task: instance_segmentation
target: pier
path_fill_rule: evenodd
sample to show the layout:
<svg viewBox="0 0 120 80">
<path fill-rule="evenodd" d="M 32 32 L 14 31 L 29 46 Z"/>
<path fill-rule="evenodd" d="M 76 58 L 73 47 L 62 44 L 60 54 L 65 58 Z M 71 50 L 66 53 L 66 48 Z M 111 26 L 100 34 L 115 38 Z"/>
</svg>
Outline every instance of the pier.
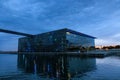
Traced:
<svg viewBox="0 0 120 80">
<path fill-rule="evenodd" d="M 51 56 L 56 55 L 63 56 L 64 55 L 69 56 L 82 57 L 92 57 L 96 58 L 94 57 L 99 58 L 103 58 L 108 56 L 119 55 L 120 55 L 120 49 L 113 49 L 109 50 L 98 50 L 83 52 L 20 52 L 17 54 L 37 54 L 44 55 L 49 56 L 47 55 Z"/>
<path fill-rule="evenodd" d="M 115 56 L 113 55 L 117 56 L 120 56 L 120 49 L 113 49 L 109 50 L 98 50 L 83 52 L 24 52 L 10 51 L 0 51 L 0 54 L 26 54 L 30 55 L 28 54 L 32 55 L 36 54 L 35 55 L 37 54 L 49 56 L 52 56 L 56 55 L 61 56 L 65 55 L 69 56 L 82 57 L 90 57 L 99 58 L 103 58 L 109 56 Z"/>
</svg>

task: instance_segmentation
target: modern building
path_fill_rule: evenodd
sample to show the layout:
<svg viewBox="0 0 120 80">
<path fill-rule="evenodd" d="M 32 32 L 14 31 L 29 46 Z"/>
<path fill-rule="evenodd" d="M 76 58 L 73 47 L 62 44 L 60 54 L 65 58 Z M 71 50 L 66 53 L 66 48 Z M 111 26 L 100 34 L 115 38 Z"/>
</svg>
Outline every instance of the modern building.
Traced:
<svg viewBox="0 0 120 80">
<path fill-rule="evenodd" d="M 32 37 L 24 37 L 19 39 L 19 43 L 18 50 L 20 52 L 63 52 L 68 51 L 74 48 L 78 48 L 82 47 L 86 48 L 94 46 L 93 47 L 95 46 L 94 39 L 96 38 L 79 32 L 76 32 L 76 31 L 65 28 L 63 29 L 57 30 L 44 33 L 35 35 Z"/>
</svg>

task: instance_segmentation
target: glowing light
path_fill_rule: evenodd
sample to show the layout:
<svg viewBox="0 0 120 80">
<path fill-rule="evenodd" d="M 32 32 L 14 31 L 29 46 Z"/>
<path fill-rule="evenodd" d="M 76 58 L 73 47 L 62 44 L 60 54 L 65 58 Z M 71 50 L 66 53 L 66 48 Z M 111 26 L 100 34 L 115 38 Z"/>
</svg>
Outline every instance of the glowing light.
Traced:
<svg viewBox="0 0 120 80">
<path fill-rule="evenodd" d="M 69 35 L 70 33 L 71 32 L 67 32 L 65 33 Z"/>
</svg>

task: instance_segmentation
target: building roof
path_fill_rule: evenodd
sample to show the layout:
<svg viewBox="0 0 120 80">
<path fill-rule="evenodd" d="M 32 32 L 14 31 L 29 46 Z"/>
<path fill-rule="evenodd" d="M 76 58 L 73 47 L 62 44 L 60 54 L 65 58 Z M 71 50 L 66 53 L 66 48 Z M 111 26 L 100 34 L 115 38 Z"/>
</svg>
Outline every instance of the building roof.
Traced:
<svg viewBox="0 0 120 80">
<path fill-rule="evenodd" d="M 53 30 L 55 31 L 50 31 L 38 34 L 35 35 L 40 35 L 52 32 L 62 31 L 69 32 L 73 34 L 74 34 L 87 37 L 91 38 L 95 38 L 93 39 L 97 38 L 83 33 L 72 30 L 67 28 L 62 28 L 64 29 Z"/>
<path fill-rule="evenodd" d="M 91 36 L 80 32 L 75 31 L 70 29 L 64 28 L 66 31 L 66 32 L 70 32 L 70 33 L 83 36 L 93 38 L 95 39 L 96 37 Z"/>
</svg>

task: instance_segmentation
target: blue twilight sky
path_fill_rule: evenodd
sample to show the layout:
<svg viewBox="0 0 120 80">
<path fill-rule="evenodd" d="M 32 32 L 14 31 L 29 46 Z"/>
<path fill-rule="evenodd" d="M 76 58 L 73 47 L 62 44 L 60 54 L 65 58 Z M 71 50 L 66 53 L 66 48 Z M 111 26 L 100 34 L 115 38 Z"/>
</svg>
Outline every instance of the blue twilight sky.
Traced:
<svg viewBox="0 0 120 80">
<path fill-rule="evenodd" d="M 97 37 L 96 42 L 95 40 L 96 45 L 109 45 L 120 44 L 120 0 L 0 0 L 0 28 L 12 30 L 29 33 L 34 34 L 45 32 L 58 29 L 64 28 L 68 28 L 87 34 Z M 18 36 L 4 33 L 0 33 L 0 50 L 17 50 L 18 38 L 23 36 Z"/>
</svg>

